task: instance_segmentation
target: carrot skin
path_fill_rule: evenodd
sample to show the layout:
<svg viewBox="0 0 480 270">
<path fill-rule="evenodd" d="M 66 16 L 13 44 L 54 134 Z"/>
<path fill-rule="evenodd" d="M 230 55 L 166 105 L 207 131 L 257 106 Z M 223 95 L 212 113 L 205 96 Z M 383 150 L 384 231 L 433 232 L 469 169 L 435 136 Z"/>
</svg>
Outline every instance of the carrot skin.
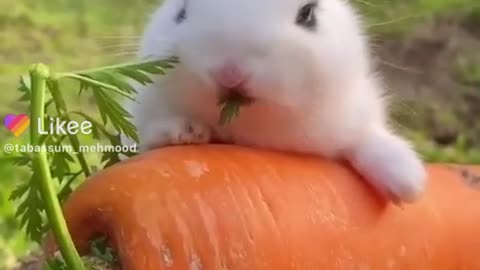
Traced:
<svg viewBox="0 0 480 270">
<path fill-rule="evenodd" d="M 439 164 L 426 165 L 429 175 L 427 191 L 417 203 L 406 205 L 400 208 L 382 200 L 348 165 L 315 157 L 289 154 L 224 145 L 169 147 L 147 153 L 116 165 L 97 174 L 75 191 L 64 206 L 64 211 L 76 245 L 83 252 L 88 251 L 88 240 L 97 233 L 110 235 L 113 245 L 118 249 L 124 269 L 135 270 L 343 270 L 356 269 L 383 270 L 471 270 L 480 269 L 480 192 L 466 182 L 480 175 L 480 167 Z"/>
</svg>

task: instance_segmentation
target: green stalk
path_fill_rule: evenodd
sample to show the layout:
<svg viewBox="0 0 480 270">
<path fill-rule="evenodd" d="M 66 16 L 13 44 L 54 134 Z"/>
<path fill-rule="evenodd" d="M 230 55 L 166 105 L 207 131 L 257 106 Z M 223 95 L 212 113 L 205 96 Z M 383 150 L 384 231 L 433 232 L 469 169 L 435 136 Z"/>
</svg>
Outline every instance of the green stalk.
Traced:
<svg viewBox="0 0 480 270">
<path fill-rule="evenodd" d="M 67 112 L 66 104 L 58 85 L 58 81 L 54 79 L 49 81 L 49 88 L 59 115 L 64 117 L 67 122 L 72 121 L 69 115 L 63 113 Z M 90 177 L 91 173 L 89 166 L 84 155 L 80 150 L 80 141 L 77 136 L 72 134 L 68 134 L 69 139 L 75 152 L 77 153 L 76 155 L 82 169 L 86 177 Z"/>
<path fill-rule="evenodd" d="M 146 62 L 134 62 L 119 64 L 111 65 L 98 68 L 86 69 L 82 70 L 78 70 L 62 73 L 56 73 L 59 78 L 71 76 L 69 75 L 73 74 L 90 74 L 98 72 L 102 72 L 120 69 L 123 68 L 127 68 L 134 65 L 138 65 L 147 63 L 148 61 Z M 172 57 L 162 60 L 152 60 L 149 62 L 167 61 L 165 62 L 172 63 L 178 63 L 178 58 L 176 57 Z"/>
<path fill-rule="evenodd" d="M 64 74 L 62 75 L 58 75 L 59 77 L 57 78 L 67 78 L 76 80 L 88 83 L 89 84 L 94 85 L 101 88 L 112 91 L 113 92 L 131 100 L 135 100 L 132 96 L 121 91 L 118 87 L 114 86 L 94 80 L 84 76 L 76 74 Z"/>
<path fill-rule="evenodd" d="M 49 167 L 47 154 L 44 150 L 39 152 L 34 153 L 32 159 L 33 169 L 37 174 L 40 187 L 40 192 L 44 202 L 47 216 L 63 257 L 67 265 L 69 270 L 86 270 L 69 234 L 67 225 L 63 215 L 62 210 L 53 185 L 53 181 Z M 39 64 L 32 66 L 30 71 L 32 96 L 31 113 L 32 124 L 30 132 L 31 140 L 32 145 L 41 145 L 41 137 L 38 131 L 44 127 L 44 110 L 46 86 L 49 75 L 49 69 L 44 65 Z"/>
</svg>

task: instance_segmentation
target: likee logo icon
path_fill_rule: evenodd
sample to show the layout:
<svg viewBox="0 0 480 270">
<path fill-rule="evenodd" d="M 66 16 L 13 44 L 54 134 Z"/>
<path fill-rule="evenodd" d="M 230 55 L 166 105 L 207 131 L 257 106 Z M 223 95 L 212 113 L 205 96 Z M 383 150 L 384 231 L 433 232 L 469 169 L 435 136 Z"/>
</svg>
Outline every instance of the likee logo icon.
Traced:
<svg viewBox="0 0 480 270">
<path fill-rule="evenodd" d="M 11 131 L 16 137 L 18 137 L 27 129 L 30 124 L 30 120 L 28 116 L 24 114 L 17 115 L 9 114 L 4 119 L 4 123 L 5 127 Z"/>
</svg>

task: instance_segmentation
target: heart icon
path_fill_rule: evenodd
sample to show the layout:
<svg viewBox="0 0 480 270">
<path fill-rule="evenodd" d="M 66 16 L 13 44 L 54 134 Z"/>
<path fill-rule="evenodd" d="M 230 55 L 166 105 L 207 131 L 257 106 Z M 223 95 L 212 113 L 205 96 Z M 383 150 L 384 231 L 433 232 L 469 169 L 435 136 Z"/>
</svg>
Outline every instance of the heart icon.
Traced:
<svg viewBox="0 0 480 270">
<path fill-rule="evenodd" d="M 4 119 L 4 123 L 5 127 L 11 131 L 16 137 L 19 137 L 28 127 L 30 123 L 30 120 L 28 116 L 24 114 L 17 115 L 9 114 Z"/>
</svg>

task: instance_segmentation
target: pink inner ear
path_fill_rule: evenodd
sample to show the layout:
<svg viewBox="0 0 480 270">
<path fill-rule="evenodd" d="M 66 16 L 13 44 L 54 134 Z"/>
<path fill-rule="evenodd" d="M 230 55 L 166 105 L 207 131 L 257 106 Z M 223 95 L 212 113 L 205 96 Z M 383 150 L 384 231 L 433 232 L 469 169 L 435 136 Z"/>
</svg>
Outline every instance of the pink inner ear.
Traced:
<svg viewBox="0 0 480 270">
<path fill-rule="evenodd" d="M 8 114 L 4 119 L 4 124 L 7 128 L 15 119 L 16 117 L 17 119 L 17 116 L 12 114 Z"/>
</svg>

